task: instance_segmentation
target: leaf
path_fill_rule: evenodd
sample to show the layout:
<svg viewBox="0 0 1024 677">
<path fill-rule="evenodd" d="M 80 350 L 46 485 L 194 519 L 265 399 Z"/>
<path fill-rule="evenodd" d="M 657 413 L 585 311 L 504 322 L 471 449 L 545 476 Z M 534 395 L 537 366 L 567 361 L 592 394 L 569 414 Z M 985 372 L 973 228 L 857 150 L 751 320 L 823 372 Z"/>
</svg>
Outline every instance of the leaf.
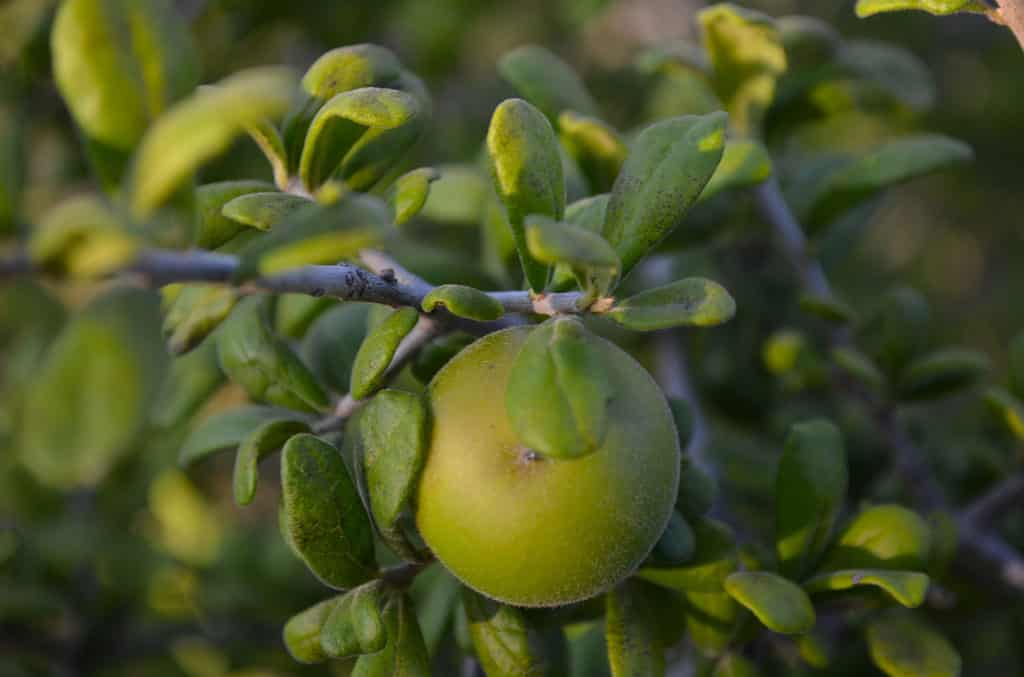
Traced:
<svg viewBox="0 0 1024 677">
<path fill-rule="evenodd" d="M 753 571 L 734 573 L 727 578 L 724 585 L 729 595 L 753 613 L 764 626 L 773 631 L 784 634 L 803 634 L 809 632 L 815 625 L 815 613 L 807 594 L 796 584 L 772 572 Z"/>
<path fill-rule="evenodd" d="M 530 635 L 530 629 L 520 609 L 487 598 L 463 586 L 461 595 L 476 656 L 488 677 L 523 677 L 544 675 L 543 659 Z"/>
<path fill-rule="evenodd" d="M 776 535 L 775 548 L 782 572 L 794 579 L 806 574 L 825 550 L 835 523 L 844 503 L 848 482 L 847 461 L 842 435 L 835 425 L 823 418 L 797 424 L 791 427 L 778 467 L 775 486 L 775 525 Z"/>
<path fill-rule="evenodd" d="M 360 418 L 358 431 L 362 441 L 362 460 L 365 470 L 371 512 L 375 522 L 382 531 L 393 531 L 398 528 L 398 520 L 408 504 L 415 488 L 428 451 L 430 430 L 428 408 L 420 396 L 403 391 L 388 389 L 380 392 L 370 401 Z"/>
<path fill-rule="evenodd" d="M 906 613 L 891 613 L 874 620 L 868 625 L 866 633 L 870 655 L 876 666 L 891 677 L 956 677 L 961 674 L 961 657 L 944 637 Z"/>
<path fill-rule="evenodd" d="M 713 113 L 705 116 L 686 116 L 661 121 L 646 128 L 636 138 L 613 188 L 602 233 L 617 251 L 622 261 L 624 276 L 640 260 L 682 223 L 687 212 L 710 180 L 722 157 L 727 116 L 723 113 Z"/>
<path fill-rule="evenodd" d="M 187 25 L 172 5 L 164 0 L 68 0 L 62 4 L 53 25 L 51 39 L 54 79 L 77 124 L 88 137 L 103 145 L 123 151 L 131 150 L 143 135 L 149 123 L 174 101 L 189 93 L 199 82 L 198 52 Z"/>
<path fill-rule="evenodd" d="M 326 655 L 333 658 L 375 653 L 385 648 L 388 638 L 382 613 L 382 583 L 379 579 L 364 584 L 342 595 L 331 609 L 322 627 L 319 635 L 321 647 Z"/>
<path fill-rule="evenodd" d="M 392 85 L 397 81 L 401 72 L 401 64 L 392 51 L 381 46 L 366 43 L 346 46 L 330 50 L 319 57 L 303 76 L 302 87 L 310 95 L 322 101 L 327 101 L 340 93 L 366 87 Z"/>
<path fill-rule="evenodd" d="M 700 196 L 701 201 L 707 200 L 725 191 L 754 186 L 766 180 L 772 175 L 773 169 L 772 162 L 767 150 L 760 142 L 747 139 L 740 139 L 727 141 L 720 163 Z"/>
<path fill-rule="evenodd" d="M 373 87 L 365 87 L 337 94 L 321 107 L 312 121 L 303 148 L 298 172 L 308 191 L 314 191 L 335 174 L 353 190 L 362 191 L 370 188 L 385 176 L 419 138 L 424 128 L 426 115 L 421 103 L 415 96 L 398 90 Z"/>
<path fill-rule="evenodd" d="M 361 303 L 343 303 L 324 312 L 312 325 L 305 335 L 301 349 L 302 357 L 311 370 L 327 387 L 335 392 L 344 394 L 350 391 L 350 377 L 353 363 L 367 332 L 367 321 L 370 305 Z"/>
<path fill-rule="evenodd" d="M 0 236 L 9 235 L 15 231 L 20 213 L 26 180 L 27 160 L 27 144 L 25 139 L 27 127 L 27 117 L 13 105 L 0 104 Z"/>
<path fill-rule="evenodd" d="M 877 390 L 881 390 L 885 386 L 886 378 L 883 372 L 868 356 L 849 346 L 840 346 L 832 349 L 831 356 L 837 367 L 862 383 Z"/>
<path fill-rule="evenodd" d="M 741 608 L 726 592 L 698 592 L 686 591 L 684 595 L 687 611 L 685 621 L 688 638 L 703 656 L 716 657 L 722 654 L 732 643 L 740 624 L 740 614 Z"/>
<path fill-rule="evenodd" d="M 260 231 L 268 231 L 291 217 L 297 212 L 313 204 L 308 198 L 280 192 L 257 192 L 241 195 L 224 204 L 221 214 L 233 221 Z"/>
<path fill-rule="evenodd" d="M 681 460 L 680 483 L 676 503 L 677 508 L 683 516 L 690 520 L 696 520 L 701 518 L 713 507 L 718 495 L 718 484 L 710 474 L 684 455 Z"/>
<path fill-rule="evenodd" d="M 27 385 L 18 414 L 16 453 L 19 460 L 41 484 L 64 490 L 98 485 L 124 456 L 134 450 L 160 392 L 167 359 L 160 339 L 158 303 L 154 294 L 135 289 L 117 288 L 91 302 L 66 326 L 49 349 L 39 370 Z"/>
<path fill-rule="evenodd" d="M 549 265 L 564 264 L 572 270 L 579 284 L 587 293 L 587 300 L 601 298 L 612 291 L 617 281 L 620 268 L 618 255 L 608 242 L 598 233 L 570 223 L 555 221 L 544 216 L 530 215 L 525 222 L 527 247 L 530 253 L 536 260 Z"/>
<path fill-rule="evenodd" d="M 612 395 L 597 341 L 603 340 L 590 334 L 577 319 L 559 317 L 548 321 L 531 331 L 512 364 L 505 399 L 505 406 L 510 421 L 522 444 L 542 455 L 554 458 L 576 458 L 596 451 L 605 440 L 607 407 Z"/>
<path fill-rule="evenodd" d="M 321 632 L 331 612 L 339 601 L 340 596 L 325 600 L 295 615 L 288 620 L 283 629 L 283 640 L 286 648 L 293 659 L 301 663 L 310 664 L 324 662 L 328 657 L 321 645 Z"/>
<path fill-rule="evenodd" d="M 464 164 L 452 164 L 438 166 L 439 178 L 430 185 L 429 193 L 421 213 L 428 220 L 445 224 L 478 226 L 491 189 L 489 179 L 476 165 Z"/>
<path fill-rule="evenodd" d="M 845 211 L 870 198 L 883 189 L 968 162 L 973 158 L 973 151 L 963 142 L 945 136 L 930 134 L 917 134 L 887 142 L 863 156 L 844 165 L 829 177 L 816 192 L 808 210 L 808 218 L 814 226 L 828 224 Z"/>
<path fill-rule="evenodd" d="M 637 591 L 637 583 L 626 582 L 606 593 L 606 639 L 612 677 L 660 677 L 665 674 L 665 661 L 664 648 L 658 640 L 657 629 L 645 599 Z"/>
<path fill-rule="evenodd" d="M 495 190 L 505 207 L 526 280 L 532 290 L 542 292 L 547 282 L 548 268 L 532 258 L 527 247 L 524 220 L 529 214 L 537 214 L 561 220 L 564 212 L 566 197 L 562 165 L 554 132 L 550 124 L 540 111 L 521 99 L 508 99 L 500 104 L 494 111 L 487 134 L 486 144 Z"/>
<path fill-rule="evenodd" d="M 1009 389 L 1020 398 L 1024 398 L 1024 332 L 1014 337 L 1009 346 L 1008 353 L 1008 381 Z"/>
<path fill-rule="evenodd" d="M 598 118 L 587 116 L 572 110 L 563 110 L 557 118 L 557 125 L 562 143 L 571 157 L 575 160 L 586 177 L 592 190 L 602 192 L 610 190 L 628 154 L 628 149 L 618 132 L 612 127 Z"/>
<path fill-rule="evenodd" d="M 351 394 L 358 400 L 364 399 L 380 388 L 387 370 L 402 340 L 411 332 L 418 322 L 419 314 L 415 308 L 405 307 L 394 311 L 384 320 L 370 331 L 360 347 L 353 364 L 351 378 Z"/>
<path fill-rule="evenodd" d="M 234 501 L 241 506 L 249 505 L 255 497 L 258 479 L 258 464 L 264 458 L 280 449 L 288 439 L 294 435 L 311 431 L 309 425 L 301 420 L 284 419 L 265 422 L 249 434 L 242 443 L 238 450 L 235 461 L 233 479 Z"/>
<path fill-rule="evenodd" d="M 343 303 L 340 299 L 330 296 L 314 296 L 302 293 L 286 293 L 278 295 L 274 309 L 274 318 L 272 324 L 276 330 L 283 336 L 292 339 L 303 339 L 312 324 L 322 315 L 329 310 Z M 318 377 L 321 375 L 311 368 Z M 357 301 L 352 305 L 358 305 Z"/>
<path fill-rule="evenodd" d="M 388 643 L 382 650 L 376 653 L 364 655 L 359 658 L 350 677 L 430 677 L 431 673 L 430 664 L 423 638 L 411 604 L 405 595 L 395 594 L 388 602 L 384 609 L 384 616 Z"/>
<path fill-rule="evenodd" d="M 897 505 L 879 505 L 862 510 L 842 532 L 827 554 L 822 571 L 837 571 L 847 569 L 873 569 L 922 571 L 926 569 L 931 548 L 931 534 L 927 523 L 914 512 Z"/>
<path fill-rule="evenodd" d="M 501 302 L 484 292 L 469 286 L 449 284 L 436 287 L 424 297 L 421 305 L 424 312 L 431 313 L 440 305 L 457 317 L 484 322 L 498 320 L 506 313 Z"/>
<path fill-rule="evenodd" d="M 327 206 L 312 203 L 295 213 L 271 232 L 256 239 L 239 251 L 239 266 L 236 272 L 236 281 L 243 281 L 253 277 L 271 275 L 305 265 L 332 265 L 340 261 L 356 257 L 359 251 L 379 242 L 384 235 L 384 227 L 392 219 L 385 205 L 373 195 L 349 194 L 340 202 Z"/>
<path fill-rule="evenodd" d="M 853 324 L 856 320 L 856 312 L 847 304 L 833 296 L 822 296 L 806 294 L 799 299 L 799 303 L 802 310 L 827 322 L 840 325 L 847 324 Z"/>
<path fill-rule="evenodd" d="M 214 249 L 226 243 L 239 234 L 248 230 L 245 226 L 228 218 L 221 213 L 225 204 L 242 195 L 270 191 L 274 189 L 274 185 L 263 181 L 243 180 L 241 181 L 228 181 L 208 184 L 198 187 L 195 195 L 198 218 L 198 223 L 195 241 L 196 246 L 206 249 Z"/>
<path fill-rule="evenodd" d="M 602 234 L 610 194 L 602 194 L 580 199 L 567 207 L 564 218 L 565 222 L 597 234 Z M 563 264 L 556 267 L 552 281 L 551 288 L 557 291 L 569 290 L 576 281 L 576 277 L 571 267 Z"/>
<path fill-rule="evenodd" d="M 175 355 L 187 353 L 196 347 L 226 319 L 235 305 L 239 295 L 236 290 L 221 285 L 183 284 L 166 311 L 162 330 L 167 340 L 168 350 Z"/>
<path fill-rule="evenodd" d="M 184 468 L 202 460 L 215 452 L 239 446 L 251 432 L 262 426 L 275 421 L 295 420 L 295 414 L 283 409 L 254 405 L 249 405 L 231 409 L 211 415 L 193 428 L 185 439 L 179 452 L 178 463 L 180 467 Z"/>
<path fill-rule="evenodd" d="M 931 332 L 930 313 L 928 303 L 920 292 L 910 287 L 899 287 L 886 292 L 871 311 L 858 331 L 857 343 L 862 346 L 867 354 L 878 362 L 887 374 L 894 375 L 901 371 L 927 344 L 927 338 Z"/>
<path fill-rule="evenodd" d="M 936 86 L 930 68 L 910 50 L 890 43 L 861 40 L 844 40 L 838 55 L 838 61 L 843 72 L 856 79 L 859 85 L 869 88 L 869 93 L 879 100 L 895 102 L 897 109 L 908 106 L 912 111 L 923 112 L 932 108 L 936 97 Z"/>
<path fill-rule="evenodd" d="M 274 123 L 269 120 L 264 120 L 247 126 L 246 131 L 260 149 L 271 166 L 276 187 L 282 191 L 287 190 L 289 182 L 289 172 L 287 151 L 284 144 L 284 139 Z"/>
<path fill-rule="evenodd" d="M 425 384 L 429 383 L 440 369 L 465 348 L 475 341 L 475 337 L 463 332 L 456 331 L 446 334 L 431 341 L 419 351 L 414 359 L 411 370 L 416 379 Z"/>
<path fill-rule="evenodd" d="M 210 342 L 192 353 L 172 360 L 169 373 L 165 381 L 159 401 L 154 410 L 153 421 L 156 425 L 165 428 L 175 427 L 192 417 L 225 380 L 218 364 L 214 342 Z"/>
<path fill-rule="evenodd" d="M 94 196 L 78 196 L 64 201 L 46 212 L 32 233 L 28 243 L 28 254 L 34 263 L 57 274 L 83 278 L 93 278 L 105 276 L 124 268 L 135 259 L 140 245 L 138 238 L 127 230 L 112 209 Z"/>
<path fill-rule="evenodd" d="M 711 82 L 718 96 L 726 105 L 732 125 L 745 136 L 757 136 L 765 112 L 774 100 L 776 82 L 787 68 L 786 54 L 777 28 L 773 20 L 763 14 L 723 2 L 703 10 L 698 15 L 704 45 L 710 57 L 712 72 Z"/>
<path fill-rule="evenodd" d="M 726 290 L 716 282 L 701 278 L 688 278 L 670 284 L 645 291 L 617 303 L 606 315 L 610 318 L 633 331 L 651 331 L 682 326 L 696 326 L 703 327 L 716 326 L 728 321 L 735 313 L 735 302 Z"/>
<path fill-rule="evenodd" d="M 503 79 L 510 83 L 523 98 L 538 109 L 554 124 L 564 110 L 570 110 L 590 116 L 597 116 L 597 106 L 580 78 L 568 64 L 546 48 L 535 45 L 524 45 L 505 54 L 498 63 L 498 70 Z"/>
<path fill-rule="evenodd" d="M 648 559 L 648 566 L 669 568 L 686 564 L 693 556 L 696 548 L 693 530 L 678 511 L 673 511 L 666 529 L 659 539 Z"/>
<path fill-rule="evenodd" d="M 342 458 L 334 447 L 313 435 L 299 434 L 288 440 L 281 453 L 281 481 L 284 521 L 290 541 L 298 555 L 317 578 L 326 585 L 340 589 L 352 588 L 371 578 L 375 571 L 373 534 L 369 519 Z"/>
<path fill-rule="evenodd" d="M 325 410 L 329 404 L 326 394 L 289 346 L 271 332 L 265 316 L 265 298 L 247 297 L 241 301 L 217 334 L 218 357 L 222 368 L 231 381 L 243 387 L 252 398 L 299 411 L 312 412 Z"/>
<path fill-rule="evenodd" d="M 404 174 L 395 181 L 388 191 L 388 201 L 394 213 L 394 224 L 403 225 L 416 216 L 424 207 L 427 203 L 431 188 L 431 184 L 440 178 L 441 174 L 434 168 L 427 167 L 413 170 Z"/>
<path fill-rule="evenodd" d="M 918 572 L 860 569 L 829 572 L 812 577 L 804 582 L 803 586 L 809 593 L 842 591 L 861 586 L 874 586 L 884 591 L 895 601 L 908 608 L 913 608 L 921 605 L 925 599 L 930 580 L 928 575 Z"/>
<path fill-rule="evenodd" d="M 760 677 L 761 673 L 753 662 L 736 654 L 727 654 L 717 660 L 715 669 L 710 677 Z"/>
<path fill-rule="evenodd" d="M 905 400 L 924 400 L 935 399 L 953 394 L 974 385 L 989 371 L 990 363 L 986 355 L 978 351 L 961 348 L 947 348 L 932 352 L 917 359 L 908 365 L 899 379 L 898 387 L 901 398 Z"/>
<path fill-rule="evenodd" d="M 1008 391 L 1002 388 L 995 387 L 987 390 L 985 394 L 985 402 L 1003 425 L 1019 440 L 1024 441 L 1024 403 Z"/>
<path fill-rule="evenodd" d="M 217 85 L 203 88 L 177 104 L 158 119 L 145 134 L 137 151 L 132 172 L 131 209 L 137 219 L 146 219 L 192 174 L 204 163 L 226 149 L 235 138 L 250 126 L 282 115 L 290 104 L 295 88 L 294 78 L 290 71 L 280 68 L 258 68 L 239 72 L 221 81 Z"/>
<path fill-rule="evenodd" d="M 669 569 L 643 568 L 637 573 L 638 577 L 664 587 L 685 592 L 708 593 L 721 593 L 724 580 L 737 568 L 737 557 L 735 539 L 729 527 L 722 523 L 700 517 L 692 523 L 696 544 L 696 551 L 693 557 L 686 565 Z"/>
<path fill-rule="evenodd" d="M 940 16 L 963 12 L 987 13 L 990 9 L 978 0 L 858 0 L 855 10 L 858 18 L 865 18 L 879 13 L 904 10 L 919 10 Z"/>
</svg>

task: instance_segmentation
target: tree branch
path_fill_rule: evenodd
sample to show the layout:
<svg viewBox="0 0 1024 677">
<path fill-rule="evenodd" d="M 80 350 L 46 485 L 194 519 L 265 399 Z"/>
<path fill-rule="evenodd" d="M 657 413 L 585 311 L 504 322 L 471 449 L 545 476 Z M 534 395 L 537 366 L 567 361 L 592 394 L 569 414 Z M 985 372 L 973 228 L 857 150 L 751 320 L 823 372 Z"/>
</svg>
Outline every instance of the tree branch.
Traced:
<svg viewBox="0 0 1024 677">
<path fill-rule="evenodd" d="M 998 0 L 999 9 L 993 11 L 999 22 L 1010 28 L 1020 46 L 1024 49 L 1024 0 Z"/>
<path fill-rule="evenodd" d="M 964 512 L 963 521 L 977 528 L 986 528 L 990 526 L 1015 508 L 1019 510 L 1024 509 L 1024 472 L 1018 472 L 995 486 L 968 506 Z"/>
<path fill-rule="evenodd" d="M 846 380 L 840 380 L 845 390 L 868 407 L 883 441 L 892 454 L 896 470 L 914 497 L 915 504 L 924 511 L 948 510 L 950 506 L 946 494 L 926 461 L 926 457 L 898 422 L 893 407 Z M 773 228 L 784 254 L 799 275 L 803 287 L 809 293 L 826 297 L 832 297 L 831 287 L 820 262 L 810 255 L 805 234 L 785 201 L 776 179 L 770 179 L 756 188 L 756 198 L 760 214 Z M 970 519 L 961 519 L 958 549 L 955 565 L 957 569 L 985 582 L 997 581 L 1002 587 L 1019 595 L 1024 593 L 1024 558 L 1000 539 L 981 530 Z M 850 341 L 844 333 L 833 333 L 829 339 L 834 348 Z"/>
</svg>

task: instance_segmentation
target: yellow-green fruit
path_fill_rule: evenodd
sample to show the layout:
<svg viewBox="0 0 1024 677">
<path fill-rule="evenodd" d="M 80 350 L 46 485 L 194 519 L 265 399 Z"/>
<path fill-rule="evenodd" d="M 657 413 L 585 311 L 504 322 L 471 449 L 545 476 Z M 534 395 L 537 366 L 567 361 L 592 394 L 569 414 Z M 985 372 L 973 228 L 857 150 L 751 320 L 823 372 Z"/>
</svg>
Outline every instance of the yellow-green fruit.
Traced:
<svg viewBox="0 0 1024 677">
<path fill-rule="evenodd" d="M 511 365 L 530 329 L 513 328 L 485 336 L 457 355 L 431 381 L 429 392 L 434 422 L 430 448 L 418 490 L 416 516 L 423 539 L 442 563 L 469 587 L 498 600 L 521 606 L 550 606 L 566 604 L 600 594 L 630 574 L 648 554 L 668 523 L 676 496 L 680 454 L 673 421 L 666 400 L 647 372 L 629 355 L 610 342 L 596 338 L 614 395 L 609 405 L 607 434 L 600 449 L 584 457 L 562 460 L 542 457 L 521 446 L 506 416 L 505 393 Z"/>
</svg>

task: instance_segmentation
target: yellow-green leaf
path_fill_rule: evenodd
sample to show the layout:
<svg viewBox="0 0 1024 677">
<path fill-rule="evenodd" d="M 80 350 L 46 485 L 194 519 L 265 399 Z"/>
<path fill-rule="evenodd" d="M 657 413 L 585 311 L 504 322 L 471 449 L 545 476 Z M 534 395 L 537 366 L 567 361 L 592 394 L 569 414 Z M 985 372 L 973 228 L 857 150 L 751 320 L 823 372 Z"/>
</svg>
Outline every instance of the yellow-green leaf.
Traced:
<svg viewBox="0 0 1024 677">
<path fill-rule="evenodd" d="M 941 16 L 962 12 L 986 13 L 990 10 L 984 3 L 977 0 L 858 0 L 855 10 L 858 17 L 865 18 L 879 13 L 906 10 L 918 10 Z"/>
<path fill-rule="evenodd" d="M 360 347 L 353 364 L 351 378 L 351 394 L 357 399 L 364 399 L 380 388 L 383 383 L 383 378 L 401 342 L 416 326 L 419 314 L 415 308 L 405 307 L 394 311 L 384 320 L 370 331 Z"/>
<path fill-rule="evenodd" d="M 258 479 L 258 464 L 266 456 L 279 450 L 291 436 L 311 430 L 305 421 L 291 419 L 278 419 L 264 423 L 250 433 L 241 444 L 236 455 L 233 477 L 233 491 L 236 504 L 243 506 L 250 504 L 255 497 Z"/>
<path fill-rule="evenodd" d="M 869 651 L 874 664 L 890 677 L 958 677 L 961 672 L 961 659 L 954 647 L 941 635 L 906 612 L 894 612 L 876 619 L 868 625 L 866 634 Z"/>
<path fill-rule="evenodd" d="M 423 298 L 422 309 L 428 313 L 433 312 L 438 305 L 443 306 L 455 316 L 484 322 L 498 320 L 504 315 L 504 308 L 500 301 L 484 292 L 469 286 L 449 284 L 436 287 Z"/>
<path fill-rule="evenodd" d="M 141 244 L 139 239 L 126 229 L 113 210 L 94 196 L 81 196 L 64 201 L 46 213 L 32 233 L 28 243 L 29 256 L 37 264 L 56 273 L 85 278 L 101 277 L 122 269 L 134 259 Z"/>
<path fill-rule="evenodd" d="M 650 331 L 682 326 L 710 327 L 725 323 L 734 316 L 736 309 L 735 302 L 726 290 L 716 282 L 701 278 L 688 278 L 677 282 L 645 291 L 617 303 L 606 315 L 629 329 L 637 331 Z"/>
<path fill-rule="evenodd" d="M 862 569 L 853 569 L 830 572 L 814 576 L 803 583 L 804 588 L 810 593 L 843 591 L 862 586 L 873 586 L 882 590 L 898 603 L 909 608 L 917 607 L 924 602 L 930 580 L 928 575 L 918 572 Z"/>
<path fill-rule="evenodd" d="M 724 586 L 729 595 L 753 613 L 764 626 L 773 631 L 784 634 L 803 634 L 809 632 L 815 625 L 815 613 L 807 594 L 796 584 L 772 572 L 757 571 L 755 572 L 738 572 L 731 575 L 726 579 Z"/>
</svg>

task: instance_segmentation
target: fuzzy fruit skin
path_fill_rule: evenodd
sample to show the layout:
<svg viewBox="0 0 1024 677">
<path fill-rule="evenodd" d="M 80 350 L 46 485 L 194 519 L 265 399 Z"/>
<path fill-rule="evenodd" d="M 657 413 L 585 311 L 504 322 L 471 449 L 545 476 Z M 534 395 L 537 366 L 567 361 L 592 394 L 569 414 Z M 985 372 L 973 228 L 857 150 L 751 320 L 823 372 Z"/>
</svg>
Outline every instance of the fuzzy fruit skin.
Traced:
<svg viewBox="0 0 1024 677">
<path fill-rule="evenodd" d="M 576 459 L 527 458 L 507 418 L 504 397 L 511 364 L 530 329 L 518 327 L 487 335 L 457 355 L 434 378 L 428 391 L 434 420 L 430 448 L 418 489 L 416 517 L 420 533 L 437 558 L 466 585 L 494 599 L 519 606 L 558 606 L 585 599 L 607 590 L 633 572 L 650 552 L 669 520 L 677 493 L 680 450 L 668 403 L 651 377 L 633 358 L 613 344 L 598 338 L 615 396 L 609 407 L 609 423 L 605 441 L 595 453 Z"/>
</svg>

